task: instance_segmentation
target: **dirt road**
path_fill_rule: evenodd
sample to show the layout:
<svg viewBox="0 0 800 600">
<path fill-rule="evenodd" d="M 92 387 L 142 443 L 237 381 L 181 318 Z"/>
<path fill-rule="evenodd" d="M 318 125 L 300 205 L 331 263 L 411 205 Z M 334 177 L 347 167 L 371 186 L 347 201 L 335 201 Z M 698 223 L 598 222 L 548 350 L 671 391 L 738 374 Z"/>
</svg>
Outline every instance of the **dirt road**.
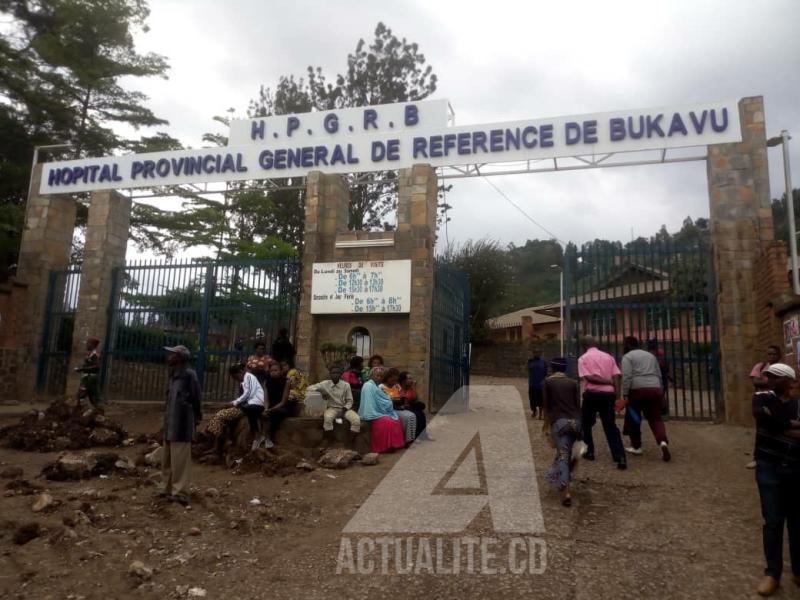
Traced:
<svg viewBox="0 0 800 600">
<path fill-rule="evenodd" d="M 29 496 L 6 491 L 0 502 L 0 597 L 45 599 L 174 598 L 501 598 L 604 599 L 632 597 L 651 598 L 752 598 L 761 573 L 760 518 L 753 472 L 744 468 L 752 448 L 752 430 L 711 424 L 667 423 L 675 459 L 665 465 L 646 434 L 646 455 L 632 458 L 627 472 L 614 469 L 598 424 L 598 461 L 579 466 L 573 508 L 563 508 L 541 479 L 553 456 L 536 421 L 528 420 L 546 530 L 540 537 L 546 549 L 546 567 L 542 574 L 405 574 L 336 574 L 345 524 L 403 454 L 383 455 L 377 467 L 356 466 L 340 471 L 318 470 L 279 477 L 236 473 L 219 466 L 195 465 L 193 475 L 198 491 L 190 509 L 153 499 L 153 468 L 136 476 L 114 474 L 79 482 L 54 482 L 38 477 L 42 466 L 57 455 L 0 450 L 0 471 L 10 466 L 22 466 L 24 479 L 43 489 Z M 114 407 L 108 413 L 133 433 L 154 433 L 160 422 L 159 410 Z M 42 534 L 22 546 L 11 540 L 21 524 L 39 523 Z M 484 512 L 468 528 L 467 535 L 493 535 Z M 31 506 L 42 491 L 50 493 L 56 504 L 47 511 L 33 513 Z M 779 598 L 799 598 L 800 590 L 787 580 Z M 135 445 L 118 451 L 132 457 L 143 449 Z M 128 573 L 135 560 L 146 568 L 137 575 Z M 522 386 L 522 380 L 491 381 Z"/>
</svg>

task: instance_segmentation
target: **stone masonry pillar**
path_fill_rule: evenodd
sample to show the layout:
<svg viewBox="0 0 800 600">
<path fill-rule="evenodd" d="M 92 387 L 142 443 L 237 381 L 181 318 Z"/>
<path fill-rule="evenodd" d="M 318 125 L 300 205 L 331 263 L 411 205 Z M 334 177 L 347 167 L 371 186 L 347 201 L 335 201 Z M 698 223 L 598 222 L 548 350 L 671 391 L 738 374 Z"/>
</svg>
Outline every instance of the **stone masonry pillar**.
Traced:
<svg viewBox="0 0 800 600">
<path fill-rule="evenodd" d="M 430 367 L 431 333 L 434 278 L 434 254 L 438 192 L 438 181 L 435 170 L 430 165 L 415 165 L 411 169 L 400 169 L 398 179 L 398 209 L 396 238 L 396 248 L 401 254 L 405 248 L 409 248 L 412 261 L 411 276 L 411 304 L 409 316 L 408 361 L 406 367 L 417 381 L 417 391 L 420 398 L 428 398 Z"/>
<path fill-rule="evenodd" d="M 80 283 L 67 385 L 67 394 L 71 397 L 77 393 L 80 375 L 72 370 L 81 364 L 85 355 L 85 342 L 88 337 L 98 337 L 101 341 L 100 352 L 106 351 L 105 340 L 109 314 L 109 304 L 112 291 L 112 276 L 114 268 L 124 266 L 130 223 L 131 199 L 112 190 L 96 191 L 91 194 Z"/>
<path fill-rule="evenodd" d="M 349 189 L 344 179 L 338 175 L 325 175 L 317 170 L 308 174 L 305 203 L 305 236 L 301 278 L 302 286 L 295 341 L 297 366 L 305 373 L 312 374 L 319 372 L 317 365 L 323 360 L 318 349 L 319 343 L 315 318 L 310 312 L 313 262 L 335 261 L 334 248 L 337 233 L 347 231 L 349 208 Z"/>
<path fill-rule="evenodd" d="M 751 406 L 752 386 L 748 374 L 763 350 L 759 347 L 758 308 L 755 291 L 759 283 L 756 265 L 763 250 L 773 239 L 763 98 L 759 96 L 741 99 L 739 105 L 743 142 L 708 146 L 707 165 L 713 254 L 717 285 L 717 303 L 722 393 L 726 421 L 748 425 L 752 424 Z"/>
<path fill-rule="evenodd" d="M 71 195 L 39 195 L 39 190 L 42 172 L 42 164 L 35 166 L 32 173 L 31 190 L 26 206 L 25 221 L 19 253 L 17 280 L 27 285 L 26 301 L 24 306 L 19 308 L 20 322 L 27 324 L 20 328 L 20 363 L 18 389 L 23 399 L 34 392 L 37 363 L 41 352 L 41 340 L 44 324 L 50 271 L 68 268 L 69 264 L 72 240 L 76 217 L 76 201 Z"/>
</svg>

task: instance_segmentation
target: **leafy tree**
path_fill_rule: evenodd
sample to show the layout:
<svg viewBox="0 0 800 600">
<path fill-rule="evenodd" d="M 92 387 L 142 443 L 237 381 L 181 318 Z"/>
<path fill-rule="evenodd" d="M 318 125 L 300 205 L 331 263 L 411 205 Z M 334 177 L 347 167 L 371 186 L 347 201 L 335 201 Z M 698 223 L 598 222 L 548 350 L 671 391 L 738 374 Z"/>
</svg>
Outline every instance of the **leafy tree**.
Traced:
<svg viewBox="0 0 800 600">
<path fill-rule="evenodd" d="M 9 20 L 0 35 L 0 190 L 0 244 L 3 264 L 14 261 L 30 176 L 30 159 L 35 145 L 69 143 L 74 157 L 108 154 L 119 149 L 142 151 L 176 145 L 176 141 L 163 133 L 133 141 L 123 137 L 112 127 L 119 124 L 140 128 L 167 124 L 146 107 L 146 95 L 120 85 L 122 78 L 165 76 L 168 66 L 164 57 L 151 53 L 143 54 L 136 51 L 132 35 L 137 31 L 147 31 L 148 6 L 144 0 L 0 0 L 0 15 Z M 85 217 L 86 211 L 81 210 L 78 218 Z"/>
<path fill-rule="evenodd" d="M 784 241 L 788 245 L 789 238 L 788 227 L 788 212 L 786 202 L 786 195 L 784 192 L 779 199 L 772 199 L 772 212 L 774 232 L 775 239 Z M 800 189 L 792 189 L 795 218 L 795 222 L 800 224 Z"/>
<path fill-rule="evenodd" d="M 497 313 L 505 299 L 512 273 L 512 269 L 507 253 L 496 240 L 484 238 L 479 240 L 470 240 L 459 246 L 454 244 L 448 245 L 436 260 L 464 271 L 469 278 L 470 294 L 470 327 L 472 340 L 480 340 L 486 337 L 485 321 L 492 315 Z"/>
<path fill-rule="evenodd" d="M 436 77 L 417 44 L 398 38 L 384 23 L 379 23 L 369 44 L 361 38 L 347 58 L 347 70 L 330 81 L 319 67 L 308 67 L 305 77 L 281 76 L 274 87 L 261 86 L 256 97 L 250 101 L 245 114 L 251 118 L 424 99 L 436 90 Z M 231 184 L 222 201 L 188 197 L 181 212 L 169 213 L 149 208 L 140 213 L 142 233 L 137 239 L 140 246 L 164 253 L 174 252 L 177 248 L 208 244 L 220 251 L 219 245 L 212 242 L 220 237 L 232 240 L 241 237 L 244 241 L 244 248 L 225 250 L 233 255 L 265 240 L 270 248 L 284 248 L 283 244 L 290 245 L 300 255 L 304 231 L 304 177 L 269 181 L 252 181 Z M 353 229 L 391 228 L 387 217 L 396 207 L 395 172 L 360 175 L 358 185 L 352 175 L 349 227 Z M 226 134 L 212 132 L 204 136 L 205 141 L 222 146 L 228 143 Z M 230 108 L 225 115 L 214 117 L 215 122 L 227 128 L 236 111 Z"/>
</svg>

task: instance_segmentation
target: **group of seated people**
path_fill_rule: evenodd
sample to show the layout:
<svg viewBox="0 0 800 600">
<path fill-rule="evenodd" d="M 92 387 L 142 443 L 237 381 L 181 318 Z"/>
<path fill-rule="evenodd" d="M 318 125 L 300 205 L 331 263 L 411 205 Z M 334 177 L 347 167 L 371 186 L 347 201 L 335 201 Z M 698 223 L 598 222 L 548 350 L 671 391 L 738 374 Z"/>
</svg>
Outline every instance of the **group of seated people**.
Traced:
<svg viewBox="0 0 800 600">
<path fill-rule="evenodd" d="M 274 447 L 275 435 L 284 419 L 295 414 L 298 402 L 304 400 L 307 391 L 318 391 L 324 399 L 323 430 L 327 444 L 332 442 L 335 423 L 348 422 L 352 442 L 361 429 L 362 422 L 371 422 L 371 451 L 379 453 L 407 447 L 416 439 L 428 440 L 425 406 L 417 397 L 415 382 L 409 372 L 385 367 L 381 356 L 373 354 L 365 368 L 363 358 L 356 356 L 352 358 L 347 369 L 335 364 L 329 368 L 329 379 L 307 386 L 304 375 L 289 360 L 275 361 L 266 352 L 266 345 L 258 343 L 246 363 L 237 363 L 229 369 L 230 376 L 239 383 L 239 396 L 231 402 L 232 406 L 218 411 L 211 419 L 206 431 L 216 440 L 217 451 L 221 454 L 224 447 L 227 428 L 243 416 L 247 418 L 253 439 L 251 449 Z M 261 430 L 261 418 L 268 415 L 268 430 L 265 435 Z"/>
</svg>

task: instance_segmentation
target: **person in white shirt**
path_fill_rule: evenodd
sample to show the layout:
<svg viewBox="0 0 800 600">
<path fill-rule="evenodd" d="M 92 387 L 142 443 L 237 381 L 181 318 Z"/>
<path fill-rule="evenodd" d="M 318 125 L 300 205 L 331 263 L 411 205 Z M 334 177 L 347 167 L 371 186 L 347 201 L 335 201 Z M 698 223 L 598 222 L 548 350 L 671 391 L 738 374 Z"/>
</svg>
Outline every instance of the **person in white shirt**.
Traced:
<svg viewBox="0 0 800 600">
<path fill-rule="evenodd" d="M 319 391 L 326 402 L 326 407 L 323 417 L 323 429 L 327 438 L 331 439 L 334 426 L 334 420 L 343 418 L 349 423 L 352 438 L 360 431 L 361 421 L 358 413 L 352 410 L 353 404 L 353 397 L 350 384 L 341 379 L 342 369 L 339 365 L 332 365 L 329 370 L 330 379 L 308 386 L 307 391 Z"/>
<path fill-rule="evenodd" d="M 258 448 L 267 439 L 260 433 L 260 418 L 265 409 L 265 402 L 264 391 L 256 376 L 245 369 L 244 365 L 237 364 L 230 367 L 229 373 L 232 378 L 240 383 L 241 395 L 230 403 L 247 417 L 253 439 L 251 450 Z"/>
</svg>

